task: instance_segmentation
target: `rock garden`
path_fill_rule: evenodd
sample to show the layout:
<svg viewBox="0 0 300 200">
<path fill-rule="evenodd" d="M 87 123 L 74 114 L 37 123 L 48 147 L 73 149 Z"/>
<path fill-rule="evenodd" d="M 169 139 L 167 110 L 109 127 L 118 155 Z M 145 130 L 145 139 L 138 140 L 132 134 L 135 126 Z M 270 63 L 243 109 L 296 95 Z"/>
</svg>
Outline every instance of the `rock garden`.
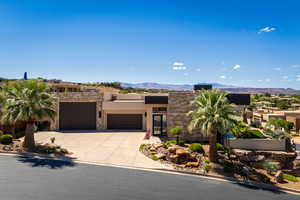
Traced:
<svg viewBox="0 0 300 200">
<path fill-rule="evenodd" d="M 241 180 L 249 180 L 279 186 L 286 186 L 291 188 L 300 189 L 299 176 L 300 178 L 300 164 L 299 160 L 296 160 L 297 154 L 294 152 L 258 151 L 252 151 L 237 149 L 232 149 L 229 147 L 217 144 L 217 163 L 210 163 L 208 157 L 209 145 L 205 144 L 195 143 L 190 144 L 182 142 L 176 142 L 176 140 L 169 140 L 164 142 L 156 144 L 142 144 L 140 147 L 140 151 L 146 156 L 153 160 L 164 164 L 170 166 L 179 171 L 204 175 L 209 175 L 234 178 Z"/>
<path fill-rule="evenodd" d="M 47 155 L 54 157 L 61 157 L 66 156 L 71 154 L 67 149 L 63 148 L 60 146 L 55 144 L 55 139 L 54 137 L 50 139 L 49 143 L 36 143 L 34 151 L 31 152 L 33 153 L 37 153 Z M 2 134 L 0 130 L 0 152 L 5 153 L 23 153 L 27 152 L 26 148 L 23 147 L 23 143 L 22 139 L 13 139 L 13 136 L 9 134 Z"/>
</svg>

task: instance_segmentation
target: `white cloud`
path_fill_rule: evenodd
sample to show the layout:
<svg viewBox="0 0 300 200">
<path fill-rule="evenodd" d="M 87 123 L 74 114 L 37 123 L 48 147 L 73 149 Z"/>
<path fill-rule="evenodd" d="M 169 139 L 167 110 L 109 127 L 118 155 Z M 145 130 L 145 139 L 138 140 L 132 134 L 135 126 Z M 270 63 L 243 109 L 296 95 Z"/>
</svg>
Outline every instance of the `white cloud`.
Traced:
<svg viewBox="0 0 300 200">
<path fill-rule="evenodd" d="M 266 82 L 270 82 L 272 80 L 270 78 L 266 78 L 265 81 Z"/>
<path fill-rule="evenodd" d="M 297 78 L 300 78 L 300 75 L 296 75 Z"/>
<path fill-rule="evenodd" d="M 236 64 L 233 68 L 233 70 L 236 70 L 241 68 L 242 67 L 238 64 Z"/>
<path fill-rule="evenodd" d="M 186 70 L 186 67 L 183 62 L 174 62 L 173 65 L 172 69 L 175 70 Z"/>
<path fill-rule="evenodd" d="M 285 79 L 288 79 L 288 76 L 284 76 L 281 78 Z"/>
<path fill-rule="evenodd" d="M 258 32 L 258 34 L 265 32 L 265 33 L 274 31 L 277 29 L 274 27 L 263 27 L 265 28 L 261 28 Z"/>
<path fill-rule="evenodd" d="M 199 72 L 202 70 L 199 68 L 197 68 L 196 71 Z"/>
<path fill-rule="evenodd" d="M 278 67 L 275 68 L 272 68 L 276 71 L 280 71 L 282 69 Z"/>
<path fill-rule="evenodd" d="M 175 62 L 174 61 L 173 66 L 184 66 L 184 63 L 182 62 Z"/>
<path fill-rule="evenodd" d="M 186 67 L 184 66 L 173 66 L 173 70 L 186 70 Z"/>
<path fill-rule="evenodd" d="M 296 81 L 300 81 L 300 77 L 296 79 Z"/>
<path fill-rule="evenodd" d="M 300 65 L 293 65 L 290 67 L 295 68 L 299 68 L 300 66 Z"/>
<path fill-rule="evenodd" d="M 184 76 L 188 76 L 190 74 L 188 73 L 184 73 Z"/>
<path fill-rule="evenodd" d="M 264 80 L 258 80 L 258 82 L 262 82 Z"/>
<path fill-rule="evenodd" d="M 220 78 L 222 79 L 226 79 L 226 76 L 225 75 L 221 75 Z"/>
</svg>

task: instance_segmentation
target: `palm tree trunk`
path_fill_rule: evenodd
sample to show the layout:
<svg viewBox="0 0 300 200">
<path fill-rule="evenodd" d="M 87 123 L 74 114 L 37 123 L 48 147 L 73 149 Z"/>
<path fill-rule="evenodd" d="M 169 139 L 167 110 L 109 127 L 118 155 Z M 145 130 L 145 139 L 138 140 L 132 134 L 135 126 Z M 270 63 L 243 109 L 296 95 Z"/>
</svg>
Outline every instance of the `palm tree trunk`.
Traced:
<svg viewBox="0 0 300 200">
<path fill-rule="evenodd" d="M 217 131 L 215 130 L 211 130 L 210 134 L 209 135 L 209 161 L 212 162 L 216 162 L 217 160 L 217 152 L 216 148 L 217 136 Z"/>
<path fill-rule="evenodd" d="M 23 143 L 23 147 L 25 148 L 29 151 L 34 151 L 35 147 L 35 140 L 34 138 L 35 126 L 34 122 L 28 122 L 26 126 L 24 142 Z"/>
<path fill-rule="evenodd" d="M 244 106 L 242 113 L 243 122 L 247 124 L 248 124 L 247 117 L 247 112 L 245 107 Z"/>
</svg>

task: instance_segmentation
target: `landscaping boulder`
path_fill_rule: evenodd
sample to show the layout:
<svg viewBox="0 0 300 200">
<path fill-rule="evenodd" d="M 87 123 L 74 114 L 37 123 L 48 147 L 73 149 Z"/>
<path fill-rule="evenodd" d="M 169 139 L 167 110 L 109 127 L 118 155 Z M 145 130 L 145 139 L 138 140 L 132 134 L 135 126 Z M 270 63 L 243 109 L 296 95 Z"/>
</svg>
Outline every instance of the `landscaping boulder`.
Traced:
<svg viewBox="0 0 300 200">
<path fill-rule="evenodd" d="M 168 160 L 173 163 L 178 163 L 178 160 L 179 156 L 175 154 L 172 154 L 168 156 L 167 159 Z"/>
<path fill-rule="evenodd" d="M 280 165 L 282 168 L 289 169 L 293 168 L 293 162 L 296 158 L 296 153 L 292 152 L 272 151 L 253 151 L 237 149 L 234 149 L 234 154 L 236 155 L 237 159 L 241 161 L 241 162 L 250 163 L 253 165 L 257 165 L 252 163 L 254 162 L 258 162 L 257 166 L 258 165 L 264 160 L 272 160 L 280 163 Z"/>
<path fill-rule="evenodd" d="M 162 143 L 157 143 L 159 144 L 153 144 L 152 146 L 156 149 L 160 148 L 164 146 Z"/>
<path fill-rule="evenodd" d="M 155 155 L 158 159 L 165 159 L 166 158 L 166 154 L 162 153 L 159 153 Z"/>
<path fill-rule="evenodd" d="M 279 172 L 278 170 L 274 177 L 275 181 L 278 183 L 282 183 L 283 181 L 283 175 L 282 177 L 283 173 L 280 169 Z"/>
<path fill-rule="evenodd" d="M 296 160 L 294 160 L 293 163 L 293 169 L 300 169 L 300 160 L 298 159 Z"/>
<path fill-rule="evenodd" d="M 182 148 L 176 145 L 173 145 L 169 147 L 168 150 L 169 153 L 176 153 L 177 148 L 178 149 L 180 149 Z"/>
<path fill-rule="evenodd" d="M 152 145 L 149 149 L 150 152 L 155 152 L 156 150 L 157 149 L 153 146 Z"/>
<path fill-rule="evenodd" d="M 186 156 L 190 157 L 190 152 L 188 150 L 182 149 L 176 149 L 176 155 L 181 156 Z"/>
<path fill-rule="evenodd" d="M 198 162 L 187 162 L 185 166 L 188 167 L 197 167 L 201 164 Z"/>
</svg>

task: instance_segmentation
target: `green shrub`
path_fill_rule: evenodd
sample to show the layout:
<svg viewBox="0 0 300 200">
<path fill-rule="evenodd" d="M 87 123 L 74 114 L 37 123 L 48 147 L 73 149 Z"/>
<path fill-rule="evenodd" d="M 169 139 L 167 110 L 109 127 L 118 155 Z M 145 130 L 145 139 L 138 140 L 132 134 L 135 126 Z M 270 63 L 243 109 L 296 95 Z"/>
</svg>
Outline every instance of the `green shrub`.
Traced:
<svg viewBox="0 0 300 200">
<path fill-rule="evenodd" d="M 265 137 L 261 131 L 257 130 L 248 130 L 240 136 L 242 137 L 240 138 L 265 138 Z"/>
<path fill-rule="evenodd" d="M 25 131 L 19 131 L 15 132 L 15 135 L 17 139 L 25 136 Z"/>
<path fill-rule="evenodd" d="M 155 161 L 159 160 L 157 156 L 153 155 L 152 154 L 151 159 Z"/>
<path fill-rule="evenodd" d="M 184 146 L 184 141 L 180 140 L 178 142 L 175 140 L 169 140 L 164 142 L 164 147 L 167 148 L 168 148 L 174 144 L 181 146 Z"/>
<path fill-rule="evenodd" d="M 272 174 L 274 172 L 278 171 L 279 168 L 278 164 L 273 162 L 269 160 L 267 160 L 263 163 L 263 167 L 267 172 L 268 174 Z"/>
<path fill-rule="evenodd" d="M 139 151 L 143 151 L 145 149 L 146 145 L 147 144 L 141 144 L 139 148 Z"/>
<path fill-rule="evenodd" d="M 209 164 L 210 162 L 210 161 L 206 159 L 205 161 L 204 159 L 204 163 Z"/>
<path fill-rule="evenodd" d="M 9 134 L 5 134 L 1 136 L 0 137 L 0 143 L 6 145 L 7 145 L 11 144 L 13 140 L 13 136 Z"/>
<path fill-rule="evenodd" d="M 202 145 L 199 143 L 193 143 L 187 148 L 193 152 L 202 153 L 204 152 Z"/>
<path fill-rule="evenodd" d="M 177 126 L 175 127 L 170 130 L 170 133 L 176 137 L 176 140 L 178 144 L 179 142 L 179 138 L 183 133 L 183 127 L 179 126 Z"/>
<path fill-rule="evenodd" d="M 176 144 L 180 146 L 184 146 L 185 144 L 185 142 L 181 140 L 179 140 Z"/>
<path fill-rule="evenodd" d="M 283 174 L 282 177 L 283 175 L 283 179 L 294 182 L 299 182 L 298 178 L 290 174 Z"/>
<path fill-rule="evenodd" d="M 168 148 L 174 144 L 176 144 L 176 140 L 167 140 L 169 141 L 165 141 L 164 144 L 165 147 Z"/>
<path fill-rule="evenodd" d="M 217 142 L 216 147 L 218 151 L 223 151 L 224 149 L 223 145 L 219 143 L 218 144 Z"/>
<path fill-rule="evenodd" d="M 223 146 L 223 149 L 225 153 L 226 155 L 227 153 L 228 159 L 231 159 L 231 156 L 233 152 L 233 149 L 229 146 Z"/>
<path fill-rule="evenodd" d="M 206 163 L 203 165 L 203 169 L 205 173 L 208 173 L 211 169 L 211 168 L 210 164 Z"/>
</svg>

